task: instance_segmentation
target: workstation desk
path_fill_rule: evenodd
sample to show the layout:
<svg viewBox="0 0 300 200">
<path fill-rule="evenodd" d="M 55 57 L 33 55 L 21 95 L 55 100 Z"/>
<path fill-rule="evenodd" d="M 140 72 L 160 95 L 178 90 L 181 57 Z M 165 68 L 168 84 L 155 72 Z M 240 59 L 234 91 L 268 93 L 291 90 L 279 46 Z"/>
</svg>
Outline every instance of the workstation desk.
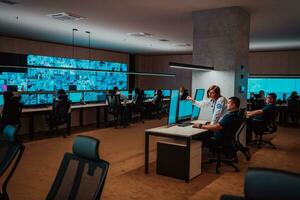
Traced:
<svg viewBox="0 0 300 200">
<path fill-rule="evenodd" d="M 145 159 L 144 163 L 145 169 L 145 174 L 149 174 L 149 138 L 152 134 L 152 136 L 164 137 L 168 138 L 185 140 L 186 142 L 185 154 L 186 158 L 186 165 L 188 170 L 186 172 L 185 181 L 188 182 L 190 181 L 189 174 L 190 176 L 190 158 L 191 142 L 194 137 L 207 132 L 207 130 L 203 129 L 196 128 L 192 128 L 192 125 L 191 125 L 184 127 L 180 127 L 176 125 L 175 126 L 167 127 L 169 126 L 164 126 L 148 129 L 145 130 Z M 207 121 L 199 120 L 194 120 L 196 121 L 192 121 L 192 123 L 198 123 L 205 124 L 206 122 Z"/>
</svg>

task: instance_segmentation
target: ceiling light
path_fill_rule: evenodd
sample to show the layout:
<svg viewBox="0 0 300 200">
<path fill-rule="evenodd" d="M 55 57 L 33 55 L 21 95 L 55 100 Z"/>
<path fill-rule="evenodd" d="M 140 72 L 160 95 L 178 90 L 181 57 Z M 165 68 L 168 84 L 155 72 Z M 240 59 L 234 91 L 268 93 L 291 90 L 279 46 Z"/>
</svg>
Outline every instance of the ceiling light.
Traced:
<svg viewBox="0 0 300 200">
<path fill-rule="evenodd" d="M 46 16 L 59 20 L 64 21 L 76 21 L 84 19 L 85 19 L 87 18 L 73 13 L 63 12 L 60 13 L 50 14 Z"/>
<path fill-rule="evenodd" d="M 169 62 L 169 67 L 183 69 L 194 70 L 209 71 L 214 70 L 214 67 L 201 66 L 197 65 L 187 64 L 181 63 Z"/>
<path fill-rule="evenodd" d="M 12 5 L 19 4 L 19 3 L 14 1 L 8 0 L 0 0 L 0 3 L 9 4 L 7 5 Z"/>
<path fill-rule="evenodd" d="M 174 44 L 173 45 L 173 46 L 178 47 L 190 47 L 191 45 L 187 43 L 176 43 Z"/>
<path fill-rule="evenodd" d="M 130 33 L 127 33 L 127 35 L 135 37 L 149 37 L 154 36 L 152 34 L 144 32 L 134 32 Z"/>
<path fill-rule="evenodd" d="M 164 39 L 159 39 L 159 41 L 164 42 L 168 42 L 170 40 Z"/>
</svg>

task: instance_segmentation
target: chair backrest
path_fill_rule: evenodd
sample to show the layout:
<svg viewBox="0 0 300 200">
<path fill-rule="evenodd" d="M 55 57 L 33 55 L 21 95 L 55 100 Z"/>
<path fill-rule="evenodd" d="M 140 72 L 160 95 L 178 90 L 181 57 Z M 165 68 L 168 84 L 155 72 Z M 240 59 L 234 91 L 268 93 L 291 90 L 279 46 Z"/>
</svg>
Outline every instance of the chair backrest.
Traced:
<svg viewBox="0 0 300 200">
<path fill-rule="evenodd" d="M 54 182 L 46 199 L 48 200 L 61 199 L 69 199 L 67 200 L 80 199 L 89 200 L 100 199 L 103 188 L 108 171 L 109 166 L 108 162 L 100 159 L 98 153 L 99 144 L 99 140 L 91 137 L 85 136 L 76 136 L 73 146 L 73 153 L 67 153 L 65 154 L 61 164 Z"/>
<path fill-rule="evenodd" d="M 143 98 L 141 94 L 137 94 L 135 101 L 135 103 L 133 105 L 133 112 L 138 113 L 136 112 L 141 112 L 143 109 L 143 104 L 144 106 L 143 99 Z"/>
<path fill-rule="evenodd" d="M 289 113 L 295 113 L 299 114 L 300 110 L 300 100 L 298 99 L 288 99 L 288 109 Z"/>
<path fill-rule="evenodd" d="M 268 199 L 277 200 L 295 200 L 300 199 L 300 192 L 299 188 L 300 184 L 300 174 L 293 173 L 284 171 L 271 169 L 253 168 L 249 168 L 246 175 L 244 192 L 245 190 L 245 198 L 253 200 L 264 200 Z"/>
<path fill-rule="evenodd" d="M 4 104 L 3 108 L 1 120 L 3 127 L 8 124 L 15 125 L 20 125 L 20 117 L 22 112 L 23 104 L 19 102 L 21 98 L 18 96 L 13 96 L 8 99 L 8 101 Z"/>
<path fill-rule="evenodd" d="M 109 112 L 119 112 L 119 110 L 121 106 L 121 104 L 120 95 L 107 95 L 108 107 Z"/>
<path fill-rule="evenodd" d="M 57 124 L 57 125 L 68 122 L 69 118 L 70 120 L 71 107 L 71 103 L 70 101 L 67 97 L 67 95 L 60 95 L 59 99 L 55 99 L 53 100 L 52 115 L 51 121 L 53 124 Z"/>
<path fill-rule="evenodd" d="M 10 179 L 14 172 L 20 160 L 23 153 L 25 147 L 19 142 L 17 141 L 16 136 L 19 129 L 19 125 L 6 125 L 3 130 L 3 136 L 4 136 L 0 141 L 0 179 L 2 179 L 2 175 L 6 172 L 7 169 L 11 169 L 10 170 L 4 181 L 0 181 L 1 182 L 3 183 L 2 188 L 2 195 L 4 195 L 8 200 L 8 195 L 6 191 L 6 188 Z M 11 166 L 12 162 L 14 164 Z"/>
<path fill-rule="evenodd" d="M 262 109 L 265 105 L 265 100 L 263 99 L 256 99 L 254 102 L 254 107 L 255 111 L 257 109 Z"/>
</svg>

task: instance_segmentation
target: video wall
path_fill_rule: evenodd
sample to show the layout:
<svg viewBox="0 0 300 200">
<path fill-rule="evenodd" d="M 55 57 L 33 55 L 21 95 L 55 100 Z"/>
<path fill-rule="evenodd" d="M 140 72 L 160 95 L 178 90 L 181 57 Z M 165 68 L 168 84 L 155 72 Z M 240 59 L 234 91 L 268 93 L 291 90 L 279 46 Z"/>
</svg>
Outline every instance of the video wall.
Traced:
<svg viewBox="0 0 300 200">
<path fill-rule="evenodd" d="M 128 81 L 127 74 L 123 73 L 114 73 L 117 72 L 124 72 L 128 71 L 127 64 L 114 62 L 106 62 L 100 61 L 75 59 L 67 58 L 33 55 L 27 55 L 27 64 L 29 67 L 26 72 L 4 72 L 0 73 L 0 92 L 6 91 L 8 85 L 15 85 L 18 87 L 18 91 L 38 92 L 43 91 L 56 91 L 59 89 L 69 90 L 69 85 L 76 85 L 78 90 L 110 90 L 116 86 L 121 90 L 126 90 Z M 25 95 L 22 99 L 26 102 L 44 102 L 48 102 L 50 98 L 49 95 Z M 93 98 L 96 94 L 90 94 L 91 97 L 86 98 Z M 104 72 L 96 70 L 108 70 Z"/>
<path fill-rule="evenodd" d="M 300 91 L 300 78 L 291 78 L 287 77 L 283 78 L 274 78 L 268 77 L 260 78 L 256 78 L 252 77 L 254 78 L 248 78 L 248 89 L 247 96 L 248 100 L 250 97 L 250 93 L 253 92 L 256 94 L 261 90 L 265 91 L 265 95 L 266 94 L 273 92 L 277 94 L 277 98 L 282 100 L 285 93 L 287 99 L 289 97 L 292 91 L 297 91 L 299 95 Z"/>
</svg>

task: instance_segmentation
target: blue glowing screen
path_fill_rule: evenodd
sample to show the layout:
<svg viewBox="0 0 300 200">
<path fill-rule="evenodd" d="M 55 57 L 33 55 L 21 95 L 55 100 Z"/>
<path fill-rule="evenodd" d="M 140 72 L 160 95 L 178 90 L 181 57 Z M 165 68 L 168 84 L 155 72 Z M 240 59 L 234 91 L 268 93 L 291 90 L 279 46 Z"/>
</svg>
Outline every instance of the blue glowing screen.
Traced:
<svg viewBox="0 0 300 200">
<path fill-rule="evenodd" d="M 37 66 L 42 68 L 28 68 L 27 73 L 13 72 L 4 72 L 0 73 L 0 92 L 6 91 L 8 85 L 18 85 L 18 91 L 56 91 L 59 89 L 69 90 L 69 85 L 76 85 L 78 90 L 110 90 L 116 86 L 121 90 L 127 89 L 127 75 L 123 73 L 102 72 L 66 69 L 52 69 L 58 67 L 80 69 L 119 71 L 128 71 L 127 64 L 112 62 L 94 61 L 75 59 L 55 57 L 32 55 L 27 55 L 27 66 Z M 31 106 L 35 100 L 29 99 L 25 101 L 25 97 L 32 97 L 29 95 L 23 97 L 24 102 L 28 102 Z M 50 69 L 41 67 L 53 67 Z M 36 100 L 37 104 L 41 100 Z M 46 98 L 45 101 L 49 101 Z"/>
<path fill-rule="evenodd" d="M 38 104 L 38 101 L 37 94 L 21 94 L 21 102 L 25 105 L 34 105 Z"/>
<path fill-rule="evenodd" d="M 135 97 L 135 92 L 136 91 L 132 90 L 131 95 L 131 99 L 134 99 Z"/>
<path fill-rule="evenodd" d="M 155 91 L 153 90 L 144 90 L 145 99 L 146 98 L 153 98 L 155 94 Z"/>
<path fill-rule="evenodd" d="M 252 92 L 255 94 L 259 93 L 260 89 L 261 90 L 265 91 L 266 96 L 269 93 L 273 92 L 277 94 L 277 98 L 282 100 L 285 94 L 286 98 L 289 97 L 292 91 L 296 91 L 300 94 L 300 78 L 270 78 L 265 77 L 267 78 L 248 78 L 248 84 L 247 99 L 251 98 L 250 97 L 250 93 Z"/>
<path fill-rule="evenodd" d="M 106 102 L 106 94 L 103 92 L 98 92 L 97 95 L 97 101 L 102 102 Z"/>
<path fill-rule="evenodd" d="M 170 105 L 169 109 L 168 124 L 169 125 L 175 124 L 177 120 L 178 100 L 179 102 L 179 90 L 172 90 L 171 92 Z"/>
<path fill-rule="evenodd" d="M 170 90 L 162 90 L 162 93 L 164 97 L 170 97 Z"/>
<path fill-rule="evenodd" d="M 129 92 L 127 91 L 120 91 L 120 93 L 121 95 L 126 97 L 128 100 L 129 96 Z"/>
<path fill-rule="evenodd" d="M 69 93 L 69 99 L 70 99 L 72 103 L 79 103 L 81 101 L 82 97 L 82 92 L 77 92 L 79 93 Z"/>
<path fill-rule="evenodd" d="M 181 120 L 189 118 L 192 116 L 193 106 L 191 101 L 185 100 L 180 100 L 179 102 L 179 106 L 178 119 Z"/>
<path fill-rule="evenodd" d="M 197 89 L 196 92 L 194 99 L 198 101 L 204 100 L 203 99 L 205 90 L 203 89 Z M 200 108 L 196 106 L 193 106 L 192 120 L 193 119 L 198 119 L 198 117 L 200 113 Z"/>
<path fill-rule="evenodd" d="M 98 101 L 97 94 L 96 92 L 84 92 L 83 97 L 84 101 L 87 102 L 94 102 Z"/>
<path fill-rule="evenodd" d="M 3 95 L 0 95 L 0 106 L 3 106 L 4 102 L 4 98 Z"/>
</svg>

